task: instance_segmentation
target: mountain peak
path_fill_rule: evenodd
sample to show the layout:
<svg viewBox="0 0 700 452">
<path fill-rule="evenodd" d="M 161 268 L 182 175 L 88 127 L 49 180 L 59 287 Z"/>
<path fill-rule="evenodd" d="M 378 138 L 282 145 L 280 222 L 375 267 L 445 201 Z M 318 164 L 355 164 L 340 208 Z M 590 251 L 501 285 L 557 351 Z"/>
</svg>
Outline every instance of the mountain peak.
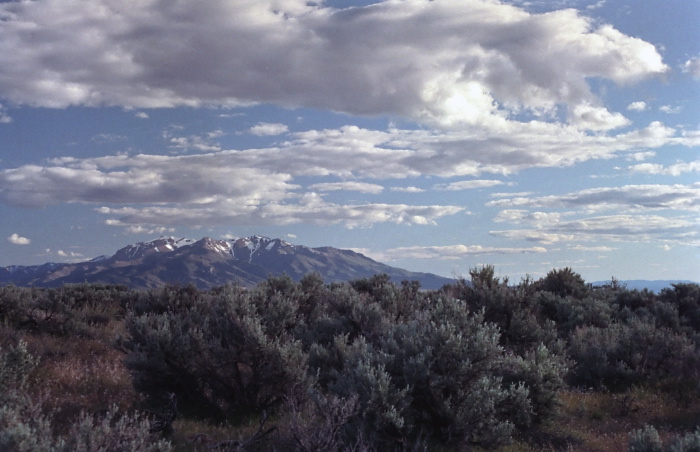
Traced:
<svg viewBox="0 0 700 452">
<path fill-rule="evenodd" d="M 190 239 L 182 238 L 178 238 L 170 236 L 162 236 L 158 238 L 147 242 L 140 242 L 126 246 L 117 251 L 111 258 L 118 261 L 129 261 L 141 258 L 154 253 L 161 253 L 173 251 L 183 246 L 191 245 L 194 241 Z"/>
<path fill-rule="evenodd" d="M 18 285 L 57 286 L 62 284 L 87 282 L 124 284 L 134 288 L 151 288 L 169 284 L 193 284 L 200 288 L 209 288 L 231 283 L 252 286 L 264 280 L 270 275 L 287 275 L 296 280 L 309 273 L 316 272 L 327 282 L 339 282 L 368 277 L 385 272 L 396 282 L 404 280 L 419 280 L 424 288 L 437 288 L 453 280 L 426 273 L 416 273 L 382 264 L 357 253 L 330 247 L 314 248 L 293 244 L 281 239 L 254 235 L 248 237 L 233 239 L 215 239 L 208 236 L 198 240 L 168 236 L 162 236 L 153 240 L 131 244 L 120 249 L 110 257 L 102 257 L 79 263 L 67 264 L 56 264 L 27 267 L 9 267 L 0 271 L 0 283 L 10 283 Z"/>
</svg>

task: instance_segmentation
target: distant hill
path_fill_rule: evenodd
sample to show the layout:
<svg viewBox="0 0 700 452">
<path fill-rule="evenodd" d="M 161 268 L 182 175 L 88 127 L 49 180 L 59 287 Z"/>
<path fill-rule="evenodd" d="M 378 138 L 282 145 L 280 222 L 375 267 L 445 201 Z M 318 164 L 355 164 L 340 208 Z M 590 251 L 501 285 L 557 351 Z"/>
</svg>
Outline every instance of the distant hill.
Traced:
<svg viewBox="0 0 700 452">
<path fill-rule="evenodd" d="M 620 280 L 618 282 L 629 290 L 641 290 L 645 289 L 657 293 L 666 288 L 671 288 L 672 284 L 686 283 L 697 284 L 696 282 L 687 280 Z M 598 281 L 591 284 L 594 286 L 600 286 L 610 284 L 610 281 Z"/>
<path fill-rule="evenodd" d="M 192 284 L 199 288 L 209 288 L 236 282 L 247 287 L 254 286 L 271 275 L 287 274 L 296 281 L 310 272 L 318 272 L 325 282 L 347 281 L 387 273 L 393 281 L 418 280 L 425 289 L 435 289 L 455 281 L 434 274 L 413 272 L 379 263 L 359 253 L 331 247 L 311 248 L 261 236 L 252 236 L 247 238 L 219 240 L 206 237 L 199 240 L 169 237 L 163 237 L 147 242 L 141 242 L 126 246 L 111 256 L 101 256 L 81 263 L 49 263 L 33 266 L 12 266 L 0 268 L 0 284 L 12 284 L 20 286 L 54 287 L 70 283 L 100 283 L 123 284 L 133 288 L 154 288 L 169 284 Z"/>
</svg>

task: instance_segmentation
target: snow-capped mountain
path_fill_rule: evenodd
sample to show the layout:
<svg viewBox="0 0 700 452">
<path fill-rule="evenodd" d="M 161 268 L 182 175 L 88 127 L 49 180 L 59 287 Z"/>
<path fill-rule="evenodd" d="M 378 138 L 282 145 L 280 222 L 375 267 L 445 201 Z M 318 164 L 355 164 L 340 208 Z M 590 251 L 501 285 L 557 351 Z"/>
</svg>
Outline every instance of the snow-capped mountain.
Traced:
<svg viewBox="0 0 700 452">
<path fill-rule="evenodd" d="M 0 284 L 31 285 L 42 287 L 58 286 L 62 284 L 83 282 L 123 284 L 136 288 L 153 288 L 168 284 L 193 284 L 200 288 L 208 288 L 234 282 L 246 286 L 252 286 L 272 275 L 286 274 L 296 280 L 311 272 L 318 272 L 326 282 L 345 281 L 386 273 L 395 281 L 418 280 L 424 288 L 437 288 L 454 281 L 433 274 L 412 272 L 380 263 L 353 251 L 329 247 L 313 248 L 292 244 L 282 239 L 273 239 L 256 235 L 244 238 L 218 240 L 206 237 L 199 240 L 171 237 L 161 237 L 151 241 L 132 244 L 121 249 L 111 256 L 100 256 L 88 261 L 77 263 L 49 263 L 37 266 L 15 266 L 0 268 Z"/>
</svg>

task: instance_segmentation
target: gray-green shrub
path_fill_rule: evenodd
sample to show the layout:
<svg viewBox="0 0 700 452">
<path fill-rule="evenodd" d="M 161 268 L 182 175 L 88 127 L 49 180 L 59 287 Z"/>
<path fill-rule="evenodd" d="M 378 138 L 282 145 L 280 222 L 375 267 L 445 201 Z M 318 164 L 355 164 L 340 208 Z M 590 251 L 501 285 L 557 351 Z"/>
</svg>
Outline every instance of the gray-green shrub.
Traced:
<svg viewBox="0 0 700 452">
<path fill-rule="evenodd" d="M 126 321 L 128 335 L 117 340 L 117 346 L 127 352 L 125 363 L 132 374 L 135 388 L 156 399 L 168 391 L 179 395 L 183 407 L 206 417 L 218 417 L 228 415 L 243 416 L 276 406 L 293 391 L 302 391 L 306 381 L 306 359 L 299 343 L 285 329 L 294 322 L 285 320 L 283 314 L 293 316 L 294 312 L 281 309 L 286 301 L 274 294 L 271 298 L 260 297 L 231 287 L 214 294 L 192 296 L 187 302 L 169 306 L 162 305 L 162 298 L 155 297 L 157 310 L 153 314 L 147 306 L 139 306 L 139 312 L 128 314 Z M 275 308 L 266 309 L 259 304 L 264 301 L 277 303 Z"/>
<path fill-rule="evenodd" d="M 653 426 L 647 425 L 640 429 L 636 430 L 631 433 L 628 445 L 628 452 L 700 452 L 700 428 L 693 432 L 685 434 L 673 435 L 664 443 L 661 439 L 657 430 Z"/>
</svg>

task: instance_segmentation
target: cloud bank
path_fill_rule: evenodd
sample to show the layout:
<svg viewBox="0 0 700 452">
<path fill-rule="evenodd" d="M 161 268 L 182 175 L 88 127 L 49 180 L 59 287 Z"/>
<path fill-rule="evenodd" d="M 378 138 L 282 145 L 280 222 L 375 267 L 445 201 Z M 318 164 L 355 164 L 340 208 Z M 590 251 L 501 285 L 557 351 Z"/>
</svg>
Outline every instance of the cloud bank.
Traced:
<svg viewBox="0 0 700 452">
<path fill-rule="evenodd" d="M 559 105 L 567 108 L 570 124 L 586 129 L 605 130 L 627 124 L 622 114 L 607 111 L 585 80 L 599 76 L 623 85 L 668 71 L 654 45 L 624 34 L 609 25 L 598 25 L 571 8 L 537 15 L 515 7 L 489 0 L 432 2 L 427 0 L 387 1 L 364 7 L 338 9 L 304 0 L 178 1 L 136 0 L 127 2 L 116 0 L 44 0 L 0 3 L 0 96 L 14 104 L 63 108 L 72 105 L 142 108 L 185 106 L 241 106 L 259 103 L 320 108 L 360 115 L 397 115 L 444 127 L 468 124 L 496 126 L 513 113 L 528 111 L 541 115 L 553 114 Z"/>
<path fill-rule="evenodd" d="M 566 166 L 591 159 L 613 157 L 617 152 L 675 144 L 693 145 L 699 137 L 680 135 L 658 122 L 646 128 L 615 137 L 576 133 L 564 134 L 556 125 L 532 124 L 513 130 L 511 136 L 492 134 L 487 131 L 368 130 L 353 126 L 324 130 L 312 130 L 288 134 L 289 140 L 271 148 L 223 150 L 213 140 L 222 134 L 217 130 L 203 136 L 175 136 L 171 130 L 164 137 L 171 147 L 194 150 L 198 153 L 184 155 L 126 154 L 89 158 L 62 157 L 51 160 L 42 165 L 33 164 L 0 170 L 0 201 L 10 205 L 35 208 L 64 203 L 98 204 L 98 212 L 110 216 L 113 225 L 137 226 L 137 230 L 151 230 L 179 225 L 200 226 L 206 224 L 286 224 L 304 222 L 319 224 L 342 224 L 353 227 L 383 222 L 410 224 L 433 224 L 442 216 L 464 212 L 465 208 L 452 205 L 421 205 L 376 203 L 348 204 L 326 201 L 324 197 L 340 190 L 379 195 L 385 190 L 383 181 L 431 176 L 444 178 L 461 177 L 461 181 L 433 185 L 433 191 L 450 191 L 496 187 L 510 183 L 495 179 L 473 179 L 483 173 L 507 175 L 529 168 Z M 594 189 L 574 194 L 539 198 L 502 196 L 487 205 L 494 207 L 572 207 L 598 200 L 608 206 L 634 199 L 635 205 L 650 208 L 657 206 L 697 210 L 697 186 L 627 186 L 618 188 Z M 697 169 L 692 165 L 658 168 L 639 165 L 631 167 L 632 171 L 681 173 Z M 390 190 L 421 194 L 425 189 L 410 187 Z M 310 176 L 329 180 L 306 185 L 301 182 Z"/>
<path fill-rule="evenodd" d="M 624 242 L 643 242 L 655 241 L 700 247 L 700 222 L 694 213 L 700 210 L 700 184 L 678 185 L 635 185 L 589 189 L 563 195 L 532 197 L 526 196 L 493 200 L 486 205 L 493 207 L 510 207 L 496 214 L 495 222 L 527 227 L 527 229 L 493 230 L 491 235 L 512 239 L 532 241 L 542 244 L 552 244 L 562 242 L 583 242 L 600 240 Z M 550 209 L 544 211 L 527 209 Z"/>
</svg>

